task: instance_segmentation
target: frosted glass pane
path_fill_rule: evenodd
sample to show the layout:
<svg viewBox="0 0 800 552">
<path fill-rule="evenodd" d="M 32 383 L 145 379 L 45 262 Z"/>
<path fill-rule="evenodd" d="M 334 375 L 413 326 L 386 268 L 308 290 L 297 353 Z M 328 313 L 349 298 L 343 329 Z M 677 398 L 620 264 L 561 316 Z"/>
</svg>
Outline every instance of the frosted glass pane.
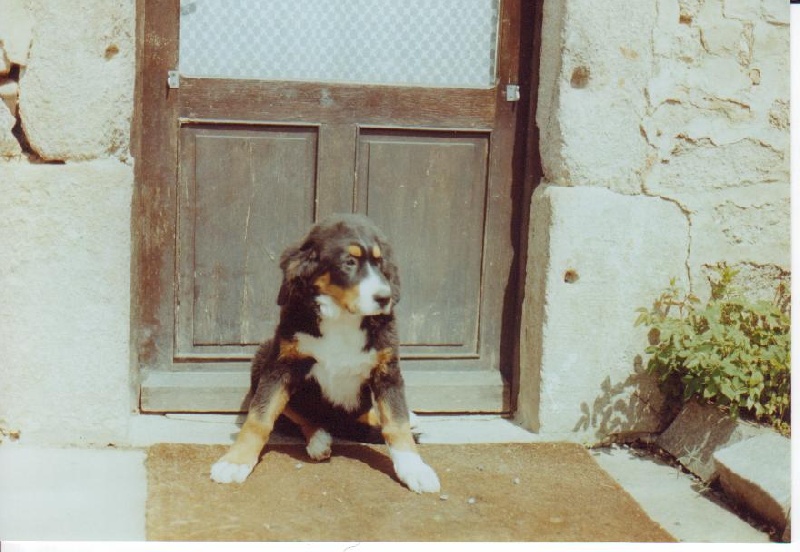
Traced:
<svg viewBox="0 0 800 552">
<path fill-rule="evenodd" d="M 186 76 L 282 80 L 485 88 L 494 86 L 497 34 L 498 0 L 184 0 L 181 4 L 180 33 L 180 73 Z"/>
</svg>

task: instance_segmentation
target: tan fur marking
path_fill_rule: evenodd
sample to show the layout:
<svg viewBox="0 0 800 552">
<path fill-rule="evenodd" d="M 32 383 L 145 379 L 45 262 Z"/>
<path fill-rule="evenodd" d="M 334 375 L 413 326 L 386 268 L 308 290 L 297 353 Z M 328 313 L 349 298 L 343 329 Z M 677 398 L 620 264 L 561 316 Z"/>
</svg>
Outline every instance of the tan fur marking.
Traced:
<svg viewBox="0 0 800 552">
<path fill-rule="evenodd" d="M 378 406 L 383 436 L 388 446 L 396 450 L 416 452 L 417 448 L 408 422 L 403 423 L 399 423 L 393 419 L 389 407 L 385 404 L 379 401 Z"/>
<path fill-rule="evenodd" d="M 330 273 L 325 272 L 314 280 L 314 285 L 318 288 L 320 292 L 325 293 L 325 291 L 330 284 Z"/>
<path fill-rule="evenodd" d="M 352 313 L 356 312 L 355 304 L 358 297 L 358 287 L 346 288 L 330 283 L 330 273 L 326 272 L 317 278 L 314 283 L 320 293 L 327 295 L 333 298 L 336 303 L 341 307 Z"/>
<path fill-rule="evenodd" d="M 376 359 L 376 363 L 373 369 L 373 373 L 383 374 L 387 374 L 389 369 L 389 364 L 395 357 L 394 351 L 391 347 L 387 347 L 377 352 Z"/>
<path fill-rule="evenodd" d="M 299 351 L 297 340 L 293 338 L 293 340 L 280 340 L 278 360 L 295 360 L 299 359 L 310 358 L 309 356 Z"/>
<path fill-rule="evenodd" d="M 380 418 L 379 414 L 374 406 L 367 412 L 358 417 L 357 421 L 362 424 L 368 425 L 376 428 L 380 427 Z"/>
<path fill-rule="evenodd" d="M 372 254 L 373 258 L 378 259 L 382 258 L 382 253 L 379 246 L 375 244 L 372 248 Z"/>
<path fill-rule="evenodd" d="M 358 245 L 353 244 L 353 245 L 348 246 L 347 250 L 349 254 L 353 256 L 354 257 L 358 258 L 362 257 L 363 253 L 362 248 Z"/>
<path fill-rule="evenodd" d="M 258 461 L 261 451 L 268 441 L 276 419 L 284 409 L 289 399 L 287 390 L 281 390 L 275 394 L 262 416 L 255 409 L 251 408 L 244 424 L 234 443 L 229 450 L 220 460 L 226 462 L 236 464 L 253 464 Z"/>
<path fill-rule="evenodd" d="M 321 427 L 312 423 L 289 407 L 286 407 L 283 412 L 283 415 L 298 426 L 305 438 L 306 442 L 308 442 L 314 434 Z"/>
</svg>

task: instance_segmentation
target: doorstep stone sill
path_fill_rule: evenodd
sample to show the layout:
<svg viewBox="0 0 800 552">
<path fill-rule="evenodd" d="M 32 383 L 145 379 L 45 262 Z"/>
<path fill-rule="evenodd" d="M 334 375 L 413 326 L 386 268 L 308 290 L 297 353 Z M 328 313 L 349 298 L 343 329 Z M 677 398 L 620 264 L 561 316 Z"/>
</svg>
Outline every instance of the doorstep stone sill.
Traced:
<svg viewBox="0 0 800 552">
<path fill-rule="evenodd" d="M 790 540 L 791 441 L 769 428 L 740 420 L 734 420 L 726 413 L 715 407 L 694 402 L 686 404 L 671 425 L 656 439 L 656 444 L 672 455 L 688 470 L 708 484 L 718 479 L 725 494 L 734 501 L 743 505 L 755 515 L 784 533 L 783 540 Z"/>
</svg>

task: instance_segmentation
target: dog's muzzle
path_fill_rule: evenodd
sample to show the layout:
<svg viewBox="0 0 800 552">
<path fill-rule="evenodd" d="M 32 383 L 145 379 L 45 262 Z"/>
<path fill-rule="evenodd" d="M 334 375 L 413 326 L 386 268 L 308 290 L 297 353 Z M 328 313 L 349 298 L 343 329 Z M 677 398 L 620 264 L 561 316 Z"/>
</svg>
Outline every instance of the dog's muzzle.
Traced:
<svg viewBox="0 0 800 552">
<path fill-rule="evenodd" d="M 391 288 L 388 282 L 384 276 L 372 266 L 370 264 L 366 278 L 359 285 L 359 292 L 357 306 L 361 315 L 368 316 L 382 314 L 390 314 L 392 307 Z"/>
</svg>

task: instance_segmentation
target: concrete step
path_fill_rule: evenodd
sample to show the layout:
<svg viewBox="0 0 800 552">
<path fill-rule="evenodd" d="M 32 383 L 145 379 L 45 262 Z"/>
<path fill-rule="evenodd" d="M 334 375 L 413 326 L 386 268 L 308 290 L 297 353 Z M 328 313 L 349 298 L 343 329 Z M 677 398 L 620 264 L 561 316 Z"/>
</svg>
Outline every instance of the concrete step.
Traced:
<svg viewBox="0 0 800 552">
<path fill-rule="evenodd" d="M 743 505 L 755 516 L 768 523 L 780 532 L 784 531 L 784 542 L 790 534 L 789 523 L 791 460 L 791 441 L 767 427 L 731 418 L 728 414 L 713 406 L 692 402 L 687 404 L 668 428 L 656 439 L 656 444 L 676 458 L 685 468 L 708 484 L 719 480 L 725 494 L 731 501 Z"/>
<path fill-rule="evenodd" d="M 648 515 L 682 543 L 770 543 L 769 535 L 752 526 L 716 500 L 713 494 L 692 476 L 646 453 L 622 446 L 615 445 L 607 449 L 596 449 L 591 452 L 598 463 L 634 498 Z"/>
<path fill-rule="evenodd" d="M 782 532 L 786 529 L 791 502 L 791 443 L 789 439 L 773 433 L 764 434 L 745 440 L 715 452 L 713 456 L 718 470 L 720 483 L 726 494 L 759 516 Z"/>
<path fill-rule="evenodd" d="M 686 404 L 674 421 L 656 440 L 656 444 L 675 458 L 688 470 L 706 482 L 712 481 L 718 476 L 713 454 L 717 451 L 759 434 L 761 429 L 756 425 L 733 419 L 726 413 L 715 407 L 695 402 L 691 402 Z"/>
</svg>

